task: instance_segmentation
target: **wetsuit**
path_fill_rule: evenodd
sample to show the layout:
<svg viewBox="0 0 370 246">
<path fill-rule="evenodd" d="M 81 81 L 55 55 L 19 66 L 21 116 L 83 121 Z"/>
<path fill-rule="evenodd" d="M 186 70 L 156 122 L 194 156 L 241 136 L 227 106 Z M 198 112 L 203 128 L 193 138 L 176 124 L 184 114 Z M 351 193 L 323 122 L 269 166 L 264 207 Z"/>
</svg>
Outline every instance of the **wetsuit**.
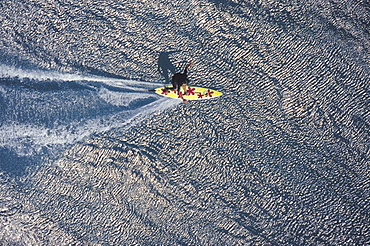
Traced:
<svg viewBox="0 0 370 246">
<path fill-rule="evenodd" d="M 185 69 L 183 73 L 177 73 L 173 75 L 171 82 L 173 86 L 172 90 L 173 89 L 177 89 L 178 93 L 179 92 L 182 85 L 184 84 L 188 84 L 189 80 L 187 77 L 187 72 L 190 65 L 188 65 Z"/>
</svg>

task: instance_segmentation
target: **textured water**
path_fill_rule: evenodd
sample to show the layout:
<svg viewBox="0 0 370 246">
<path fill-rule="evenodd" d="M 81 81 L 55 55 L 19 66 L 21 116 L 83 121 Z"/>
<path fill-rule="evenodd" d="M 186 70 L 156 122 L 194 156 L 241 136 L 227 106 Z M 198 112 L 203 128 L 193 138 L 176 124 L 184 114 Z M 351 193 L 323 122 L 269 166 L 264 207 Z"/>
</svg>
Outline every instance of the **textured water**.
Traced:
<svg viewBox="0 0 370 246">
<path fill-rule="evenodd" d="M 145 1 L 4 0 L 0 4 L 0 234 L 0 245 L 370 245 L 370 239 L 370 79 L 370 5 L 368 1 L 339 0 L 329 1 L 239 0 Z M 183 104 L 178 101 L 158 96 L 148 90 L 167 83 L 174 72 L 182 70 L 190 60 L 195 64 L 189 71 L 192 85 L 214 88 L 225 93 L 220 98 Z"/>
</svg>

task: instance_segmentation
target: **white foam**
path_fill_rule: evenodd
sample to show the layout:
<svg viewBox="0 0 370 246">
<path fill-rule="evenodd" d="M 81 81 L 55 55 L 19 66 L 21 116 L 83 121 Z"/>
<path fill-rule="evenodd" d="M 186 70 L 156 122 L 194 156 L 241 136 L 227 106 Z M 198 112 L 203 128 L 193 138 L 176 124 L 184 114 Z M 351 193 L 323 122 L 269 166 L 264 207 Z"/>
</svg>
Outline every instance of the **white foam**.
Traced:
<svg viewBox="0 0 370 246">
<path fill-rule="evenodd" d="M 133 92 L 133 93 L 129 92 L 123 93 L 121 92 L 111 91 L 105 88 L 101 88 L 99 91 L 98 96 L 105 101 L 110 104 L 116 106 L 123 106 L 127 107 L 132 102 L 137 100 L 144 99 L 149 97 L 153 97 L 156 95 L 152 93 L 137 93 Z"/>
<path fill-rule="evenodd" d="M 59 151 L 64 149 L 69 145 L 76 143 L 93 134 L 108 131 L 114 128 L 127 129 L 133 125 L 150 116 L 153 112 L 160 111 L 178 104 L 180 101 L 161 97 L 153 93 L 149 93 L 146 88 L 152 88 L 159 85 L 155 83 L 117 79 L 113 79 L 95 76 L 87 76 L 75 74 L 68 74 L 56 72 L 40 71 L 30 71 L 4 65 L 0 65 L 0 76 L 4 78 L 22 79 L 27 78 L 39 81 L 49 80 L 56 81 L 80 81 L 83 83 L 87 81 L 100 82 L 104 85 L 108 85 L 117 88 L 129 88 L 131 91 L 110 90 L 109 87 L 93 85 L 95 92 L 91 96 L 95 95 L 106 102 L 107 104 L 112 105 L 113 111 L 109 113 L 104 111 L 98 112 L 90 119 L 85 119 L 82 117 L 76 119 L 70 118 L 70 121 L 57 121 L 50 127 L 38 124 L 39 118 L 27 118 L 27 123 L 22 123 L 16 120 L 8 120 L 4 122 L 0 129 L 0 147 L 9 149 L 21 156 L 28 156 L 43 153 L 44 149 L 55 151 Z M 44 97 L 42 92 L 35 92 L 29 91 L 24 93 L 18 92 L 19 99 L 14 103 L 16 105 L 20 99 L 34 105 L 30 108 L 22 107 L 30 111 L 30 115 L 33 115 L 31 111 L 40 110 L 48 114 L 48 109 L 44 109 L 44 104 L 33 100 L 49 100 L 46 93 Z M 71 93 L 70 100 L 77 100 L 81 106 L 87 98 L 78 99 L 78 92 L 75 94 Z M 60 107 L 69 107 L 62 102 L 66 100 L 63 93 L 59 101 Z M 151 98 L 148 102 L 143 101 L 141 106 L 137 105 L 130 107 L 130 104 L 143 100 Z M 58 91 L 52 95 L 54 101 L 58 102 Z M 17 106 L 13 105 L 9 110 L 14 110 L 14 114 L 17 114 Z M 58 108 L 56 113 L 50 110 L 51 118 L 58 114 Z M 0 87 L 4 96 L 10 96 L 6 91 Z M 116 106 L 124 106 L 125 108 L 117 112 Z M 89 110 L 89 103 L 86 103 L 86 109 Z M 60 110 L 61 113 L 69 110 L 64 110 Z M 15 98 L 9 98 L 12 102 Z M 78 110 L 75 107 L 70 110 Z"/>
<path fill-rule="evenodd" d="M 81 124 L 81 123 L 76 122 L 66 125 L 60 125 L 55 128 L 49 128 L 32 124 L 18 124 L 14 122 L 3 126 L 0 129 L 0 147 L 6 148 L 12 150 L 20 156 L 28 156 L 42 153 L 42 148 L 56 148 L 61 150 L 72 144 L 81 141 L 92 134 L 108 131 L 114 128 L 119 128 L 126 130 L 154 113 L 176 105 L 181 102 L 178 100 L 173 100 L 166 98 L 162 98 L 149 104 L 131 111 L 125 111 L 111 116 L 88 120 Z"/>
<path fill-rule="evenodd" d="M 0 77 L 5 78 L 31 79 L 41 81 L 51 80 L 56 81 L 77 81 L 100 82 L 109 85 L 122 88 L 133 90 L 143 91 L 147 91 L 148 88 L 152 88 L 161 86 L 163 84 L 157 83 L 131 80 L 121 79 L 117 79 L 104 77 L 91 75 L 86 76 L 86 75 L 66 73 L 62 73 L 53 71 L 31 70 L 27 70 L 1 64 L 0 67 Z"/>
</svg>

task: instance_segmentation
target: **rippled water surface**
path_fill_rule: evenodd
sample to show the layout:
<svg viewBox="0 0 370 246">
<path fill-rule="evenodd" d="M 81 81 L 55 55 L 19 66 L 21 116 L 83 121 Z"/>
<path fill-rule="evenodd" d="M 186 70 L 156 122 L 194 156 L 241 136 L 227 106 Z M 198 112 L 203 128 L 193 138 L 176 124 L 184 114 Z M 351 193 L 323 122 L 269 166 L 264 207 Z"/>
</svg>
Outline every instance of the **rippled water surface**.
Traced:
<svg viewBox="0 0 370 246">
<path fill-rule="evenodd" d="M 155 0 L 113 1 L 5 0 L 0 3 L 0 204 L 0 245 L 366 245 L 370 244 L 370 110 L 369 66 L 370 62 L 370 5 L 368 1 L 351 0 L 331 1 L 236 0 L 176 1 Z M 189 61 L 195 62 L 189 71 L 191 84 L 224 92 L 223 97 L 184 104 L 180 101 L 159 96 L 147 90 L 168 84 L 173 73 L 183 70 Z"/>
</svg>

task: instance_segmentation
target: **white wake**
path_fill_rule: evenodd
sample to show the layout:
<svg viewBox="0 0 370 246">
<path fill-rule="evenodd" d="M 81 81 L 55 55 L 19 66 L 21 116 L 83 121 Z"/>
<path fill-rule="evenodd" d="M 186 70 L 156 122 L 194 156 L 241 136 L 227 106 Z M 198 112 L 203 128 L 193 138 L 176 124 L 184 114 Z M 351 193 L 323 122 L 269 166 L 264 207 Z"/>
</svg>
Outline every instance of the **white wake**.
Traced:
<svg viewBox="0 0 370 246">
<path fill-rule="evenodd" d="M 63 150 L 68 146 L 78 142 L 94 134 L 108 131 L 114 128 L 127 129 L 155 113 L 177 105 L 180 101 L 161 97 L 147 90 L 162 85 L 157 83 L 108 78 L 104 77 L 62 73 L 47 71 L 33 71 L 0 65 L 0 76 L 2 80 L 7 79 L 18 81 L 26 79 L 37 81 L 64 81 L 64 83 L 77 82 L 85 86 L 82 91 L 65 90 L 48 92 L 26 89 L 20 86 L 14 88 L 0 83 L 0 97 L 4 98 L 6 113 L 9 117 L 2 119 L 0 131 L 0 147 L 10 150 L 21 156 L 29 156 L 38 154 L 53 153 Z"/>
</svg>

